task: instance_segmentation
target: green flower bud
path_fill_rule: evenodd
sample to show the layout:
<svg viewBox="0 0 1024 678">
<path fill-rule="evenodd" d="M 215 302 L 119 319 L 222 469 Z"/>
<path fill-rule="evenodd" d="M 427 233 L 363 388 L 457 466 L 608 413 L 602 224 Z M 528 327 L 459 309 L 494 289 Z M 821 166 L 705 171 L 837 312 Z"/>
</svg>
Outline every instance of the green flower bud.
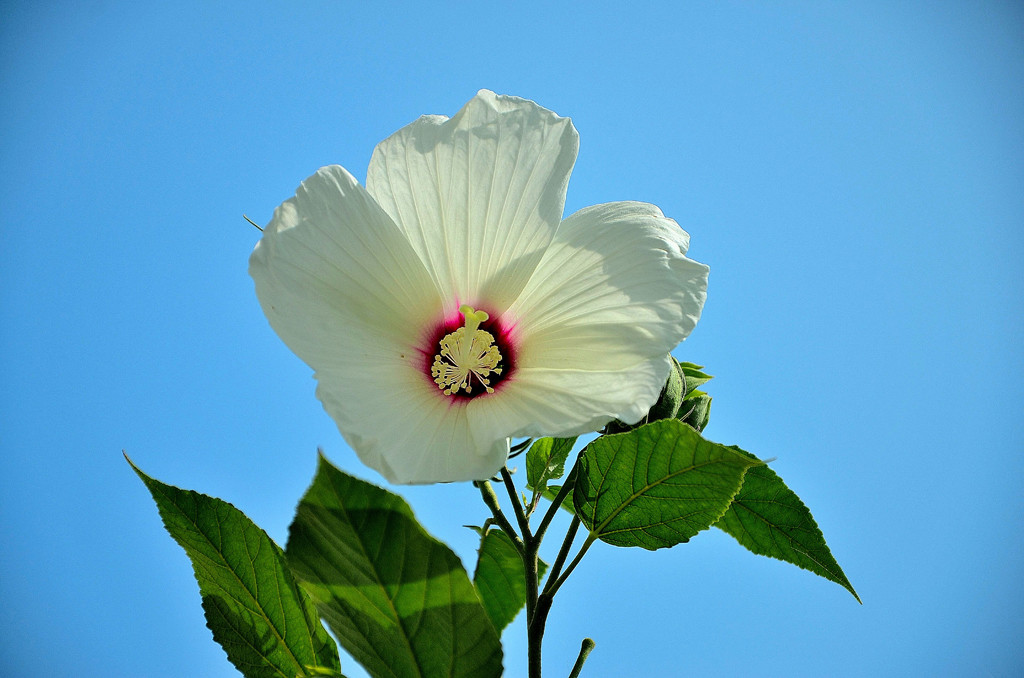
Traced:
<svg viewBox="0 0 1024 678">
<path fill-rule="evenodd" d="M 605 433 L 617 433 L 629 431 L 641 425 L 657 420 L 676 417 L 679 412 L 685 393 L 685 381 L 681 365 L 672 357 L 673 366 L 657 402 L 652 406 L 647 415 L 634 425 L 629 425 L 617 420 L 610 422 L 605 429 Z"/>
<path fill-rule="evenodd" d="M 679 411 L 685 392 L 685 384 L 680 365 L 676 359 L 672 358 L 673 367 L 657 401 L 648 413 L 646 421 L 650 422 L 662 419 L 675 417 Z"/>
<path fill-rule="evenodd" d="M 680 420 L 689 425 L 697 431 L 701 433 L 708 423 L 712 398 L 704 392 L 694 390 L 683 402 L 677 415 Z"/>
</svg>

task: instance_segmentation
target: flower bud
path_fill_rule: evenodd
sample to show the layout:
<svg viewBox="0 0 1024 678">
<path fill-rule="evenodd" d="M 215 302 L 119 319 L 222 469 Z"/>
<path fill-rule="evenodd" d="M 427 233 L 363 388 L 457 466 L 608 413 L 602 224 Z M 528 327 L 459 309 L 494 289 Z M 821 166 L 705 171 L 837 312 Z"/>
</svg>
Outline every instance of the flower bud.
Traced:
<svg viewBox="0 0 1024 678">
<path fill-rule="evenodd" d="M 658 400 L 648 413 L 646 420 L 649 422 L 667 418 L 672 418 L 676 416 L 679 410 L 685 394 L 685 384 L 680 365 L 673 356 L 672 361 L 673 366 L 665 385 L 662 390 Z"/>
<path fill-rule="evenodd" d="M 677 415 L 680 420 L 689 425 L 697 431 L 701 433 L 709 421 L 710 408 L 712 397 L 702 392 L 697 392 L 690 397 L 684 400 Z"/>
<path fill-rule="evenodd" d="M 673 356 L 672 361 L 673 365 L 666 382 L 656 403 L 652 406 L 647 415 L 634 425 L 629 425 L 615 419 L 607 425 L 605 431 L 607 433 L 617 433 L 629 431 L 641 425 L 657 420 L 676 417 L 679 412 L 685 392 L 685 382 L 682 369 Z"/>
</svg>

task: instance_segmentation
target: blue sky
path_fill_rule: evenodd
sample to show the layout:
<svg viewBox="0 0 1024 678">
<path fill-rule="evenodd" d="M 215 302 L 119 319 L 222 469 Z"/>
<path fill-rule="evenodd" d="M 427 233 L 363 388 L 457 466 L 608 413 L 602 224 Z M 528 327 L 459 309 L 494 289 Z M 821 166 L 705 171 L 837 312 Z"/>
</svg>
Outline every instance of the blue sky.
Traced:
<svg viewBox="0 0 1024 678">
<path fill-rule="evenodd" d="M 582 141 L 565 211 L 621 198 L 654 202 L 692 234 L 691 256 L 711 266 L 708 303 L 699 326 L 675 354 L 716 374 L 709 438 L 774 458 L 773 467 L 808 504 L 865 605 L 837 586 L 786 564 L 751 555 L 717 530 L 670 550 L 647 552 L 596 545 L 555 600 L 545 647 L 547 672 L 565 676 L 585 635 L 597 639 L 584 676 L 1014 676 L 1022 672 L 1024 405 L 1022 261 L 1024 254 L 1024 8 L 1013 2 L 688 3 L 461 4 L 289 3 L 14 3 L 0 8 L 0 202 L 4 207 L 0 269 L 0 670 L 5 676 L 237 676 L 208 634 L 187 557 L 163 531 L 154 506 L 120 451 L 158 479 L 228 499 L 283 544 L 295 504 L 312 477 L 318 445 L 340 467 L 377 483 L 383 480 L 358 462 L 314 397 L 310 370 L 276 338 L 259 309 L 245 266 L 259 234 L 241 216 L 261 222 L 319 165 L 341 163 L 362 180 L 374 144 L 423 113 L 454 114 L 480 87 L 528 98 L 574 120 Z M 430 531 L 453 546 L 471 568 L 476 540 L 462 525 L 485 515 L 472 486 L 398 488 Z M 505 633 L 507 676 L 526 674 L 522 619 Z"/>
</svg>

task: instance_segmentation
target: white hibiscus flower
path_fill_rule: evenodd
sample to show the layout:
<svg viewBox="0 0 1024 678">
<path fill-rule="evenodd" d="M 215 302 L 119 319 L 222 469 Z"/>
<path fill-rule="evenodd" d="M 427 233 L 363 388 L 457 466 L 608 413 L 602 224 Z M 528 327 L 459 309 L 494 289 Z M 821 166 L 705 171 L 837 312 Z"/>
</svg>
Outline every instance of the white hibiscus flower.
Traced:
<svg viewBox="0 0 1024 678">
<path fill-rule="evenodd" d="M 326 166 L 302 183 L 295 196 L 278 207 L 249 261 L 260 304 L 279 337 L 316 372 L 318 398 L 362 461 L 396 484 L 486 479 L 496 473 L 507 459 L 510 437 L 576 435 L 597 430 L 613 418 L 636 423 L 656 401 L 670 371 L 669 352 L 694 329 L 705 300 L 708 268 L 685 257 L 689 236 L 653 205 L 627 201 L 587 207 L 562 220 L 567 183 L 578 150 L 578 135 L 570 121 L 527 100 L 481 91 L 453 118 L 425 115 L 377 145 L 371 159 L 365 190 L 343 167 Z"/>
</svg>

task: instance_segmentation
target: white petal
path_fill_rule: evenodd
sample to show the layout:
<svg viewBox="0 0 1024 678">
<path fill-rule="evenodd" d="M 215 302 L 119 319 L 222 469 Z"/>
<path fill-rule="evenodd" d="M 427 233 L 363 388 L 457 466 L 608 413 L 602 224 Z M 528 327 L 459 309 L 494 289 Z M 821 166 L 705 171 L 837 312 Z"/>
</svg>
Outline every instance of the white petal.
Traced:
<svg viewBox="0 0 1024 678">
<path fill-rule="evenodd" d="M 464 406 L 458 407 L 437 388 L 424 370 L 423 331 L 441 316 L 441 296 L 407 238 L 350 175 L 339 167 L 326 167 L 302 184 L 294 197 L 279 207 L 252 255 L 250 265 L 260 302 L 271 324 L 287 345 L 316 371 L 318 397 L 356 453 L 370 466 L 395 482 L 429 482 L 487 478 L 497 471 L 508 454 L 508 441 L 491 439 L 480 446 L 470 433 Z"/>
<path fill-rule="evenodd" d="M 377 470 L 392 483 L 427 483 L 485 479 L 495 475 L 504 463 L 509 450 L 507 438 L 493 437 L 479 443 L 470 430 L 465 402 L 447 397 L 414 366 L 379 355 L 360 365 L 346 369 L 317 372 L 318 396 L 348 442 L 365 464 Z M 369 343 L 363 355 L 372 355 L 378 350 Z"/>
<path fill-rule="evenodd" d="M 538 368 L 519 369 L 513 378 L 494 394 L 475 399 L 469 404 L 471 428 L 479 440 L 501 437 L 549 436 L 564 437 L 596 431 L 614 418 L 633 424 L 644 416 L 657 399 L 671 369 L 671 364 L 667 354 L 644 361 L 628 369 L 602 371 L 562 370 Z"/>
<path fill-rule="evenodd" d="M 454 294 L 453 305 L 486 303 L 490 312 L 501 313 L 520 294 L 541 258 L 560 222 L 569 175 L 578 150 L 578 136 L 568 118 L 562 118 L 530 101 L 482 90 L 450 120 L 442 116 L 424 116 L 377 145 L 367 175 L 367 189 L 406 234 L 434 277 L 439 288 Z"/>
<path fill-rule="evenodd" d="M 419 338 L 417 332 L 440 314 L 441 297 L 417 254 L 399 229 L 358 183 L 341 166 L 324 167 L 302 184 L 293 198 L 279 206 L 250 258 L 250 273 L 254 280 L 259 301 L 273 328 L 290 348 L 316 371 L 346 363 L 353 349 L 347 337 L 355 331 L 371 330 L 396 351 L 407 351 Z"/>
<path fill-rule="evenodd" d="M 586 207 L 565 220 L 526 288 L 507 314 L 517 322 L 516 332 L 521 339 L 518 367 L 581 370 L 609 370 L 631 368 L 655 356 L 665 356 L 692 331 L 701 313 L 706 296 L 708 267 L 684 257 L 689 239 L 676 222 L 665 217 L 657 207 L 645 203 L 623 202 Z"/>
<path fill-rule="evenodd" d="M 276 210 L 249 262 L 261 306 L 274 330 L 316 373 L 316 394 L 358 457 L 394 482 L 428 482 L 485 478 L 497 472 L 508 454 L 508 439 L 489 439 L 481 446 L 471 435 L 465 409 L 443 395 L 424 370 L 421 333 L 439 318 L 441 299 L 421 259 L 392 220 L 343 168 L 326 166 L 301 184 L 294 197 Z"/>
</svg>

